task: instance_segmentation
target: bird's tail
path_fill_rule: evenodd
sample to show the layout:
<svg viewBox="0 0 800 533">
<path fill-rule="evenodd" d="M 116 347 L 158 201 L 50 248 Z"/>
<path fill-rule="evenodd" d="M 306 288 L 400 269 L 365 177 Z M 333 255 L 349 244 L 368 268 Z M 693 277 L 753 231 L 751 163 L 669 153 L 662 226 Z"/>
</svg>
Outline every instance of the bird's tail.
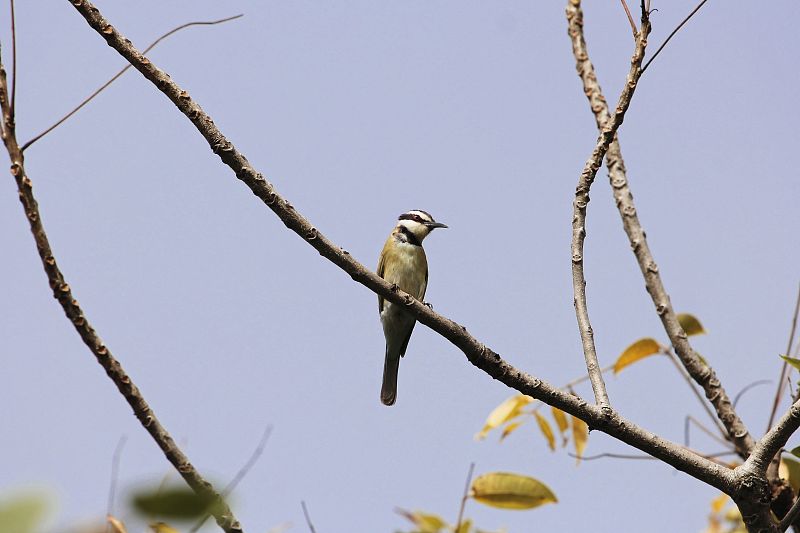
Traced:
<svg viewBox="0 0 800 533">
<path fill-rule="evenodd" d="M 390 406 L 395 403 L 397 394 L 397 382 L 400 358 L 398 354 L 391 354 L 387 346 L 387 351 L 385 357 L 382 386 L 381 391 L 381 402 L 385 405 Z"/>
</svg>

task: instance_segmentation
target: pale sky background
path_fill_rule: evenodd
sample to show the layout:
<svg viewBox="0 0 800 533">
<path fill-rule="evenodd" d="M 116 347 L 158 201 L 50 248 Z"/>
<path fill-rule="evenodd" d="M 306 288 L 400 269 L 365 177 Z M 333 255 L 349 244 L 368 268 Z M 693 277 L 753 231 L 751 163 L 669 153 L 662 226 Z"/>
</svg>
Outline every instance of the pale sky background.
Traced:
<svg viewBox="0 0 800 533">
<path fill-rule="evenodd" d="M 524 512 L 490 509 L 470 501 L 465 512 L 483 528 L 522 531 L 700 531 L 716 491 L 657 461 L 597 460 L 579 465 L 563 449 L 551 454 L 532 422 L 503 442 L 472 440 L 488 413 L 512 392 L 468 363 L 460 350 L 420 325 L 401 364 L 397 405 L 388 409 L 378 402 L 384 346 L 375 296 L 326 261 L 293 234 L 223 166 L 188 121 L 148 82 L 132 70 L 75 117 L 27 151 L 27 165 L 56 256 L 86 314 L 197 468 L 221 486 L 229 481 L 254 449 L 267 424 L 275 427 L 264 455 L 235 492 L 233 507 L 248 533 L 262 533 L 286 521 L 307 532 L 299 501 L 306 500 L 318 532 L 390 532 L 411 527 L 392 508 L 421 509 L 455 520 L 468 466 L 475 460 L 477 473 L 500 470 L 536 476 L 554 489 L 560 503 Z M 574 69 L 562 2 L 139 0 L 97 2 L 105 16 L 140 48 L 177 24 L 245 13 L 245 18 L 222 26 L 186 29 L 149 55 L 195 98 L 250 161 L 323 232 L 371 268 L 399 213 L 420 207 L 451 226 L 425 241 L 430 265 L 429 301 L 516 365 L 558 386 L 586 372 L 572 305 L 570 262 L 571 201 L 578 175 L 596 140 L 595 125 Z M 764 431 L 798 283 L 798 85 L 796 28 L 800 3 L 709 2 L 646 72 L 619 135 L 639 213 L 674 306 L 699 316 L 710 333 L 693 341 L 733 395 L 756 379 L 773 381 L 744 395 L 739 410 L 756 437 Z M 115 513 L 129 520 L 123 493 L 134 485 L 157 481 L 172 469 L 82 342 L 51 295 L 11 178 L 0 179 L 0 361 L 0 492 L 45 486 L 57 500 L 48 523 L 53 532 L 105 514 L 112 453 L 122 434 L 129 437 L 120 465 L 120 496 Z M 18 135 L 23 142 L 53 122 L 125 64 L 66 2 L 18 2 Z M 592 191 L 586 252 L 589 306 L 601 362 L 608 365 L 632 340 L 649 335 L 665 340 L 619 220 L 603 169 Z M 623 415 L 673 441 L 683 441 L 684 416 L 705 414 L 667 360 L 655 357 L 607 380 L 612 401 Z M 594 2 L 586 6 L 586 36 L 605 94 L 616 102 L 634 42 L 619 2 Z M 692 8 L 695 1 L 655 1 L 651 52 Z M 636 452 L 600 433 L 592 433 L 586 454 Z M 0 15 L 4 60 L 11 66 L 7 6 Z M 696 432 L 691 446 L 712 453 L 721 448 Z"/>
</svg>

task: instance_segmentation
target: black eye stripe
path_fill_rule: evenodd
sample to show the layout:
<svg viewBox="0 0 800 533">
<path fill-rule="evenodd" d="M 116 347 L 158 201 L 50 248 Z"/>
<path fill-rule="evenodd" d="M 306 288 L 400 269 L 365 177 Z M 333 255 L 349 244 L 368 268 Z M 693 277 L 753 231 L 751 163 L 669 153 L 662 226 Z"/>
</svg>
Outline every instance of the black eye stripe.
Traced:
<svg viewBox="0 0 800 533">
<path fill-rule="evenodd" d="M 401 215 L 398 219 L 399 220 L 412 220 L 422 224 L 426 224 L 428 222 L 427 221 L 423 219 L 423 218 L 416 214 L 410 213 L 406 213 Z"/>
</svg>

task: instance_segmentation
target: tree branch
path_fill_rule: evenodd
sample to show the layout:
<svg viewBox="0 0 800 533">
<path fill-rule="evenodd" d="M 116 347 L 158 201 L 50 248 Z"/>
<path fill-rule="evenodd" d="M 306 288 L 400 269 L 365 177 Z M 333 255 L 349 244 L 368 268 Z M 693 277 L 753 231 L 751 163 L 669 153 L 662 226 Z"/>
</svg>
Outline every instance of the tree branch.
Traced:
<svg viewBox="0 0 800 533">
<path fill-rule="evenodd" d="M 660 53 L 665 47 L 672 38 L 699 10 L 708 0 L 701 0 L 701 1 L 680 24 L 676 27 L 659 47 L 653 55 L 642 68 L 642 74 Z"/>
<path fill-rule="evenodd" d="M 128 64 L 87 97 L 80 103 L 56 122 L 23 144 L 21 148 L 22 152 L 66 121 L 113 83 L 129 69 L 132 65 Z M 159 37 L 148 46 L 142 53 L 145 54 L 159 44 L 160 42 L 174 34 L 186 28 L 194 26 L 216 25 L 240 18 L 244 15 L 242 14 L 212 21 L 198 21 L 186 23 L 172 29 Z"/>
<path fill-rule="evenodd" d="M 596 145 L 579 178 L 573 203 L 572 240 L 571 246 L 574 304 L 588 372 L 597 404 L 606 411 L 611 408 L 598 362 L 591 324 L 589 319 L 585 288 L 586 284 L 584 273 L 584 242 L 586 234 L 586 211 L 590 200 L 589 193 L 593 182 L 612 141 L 623 121 L 641 74 L 641 64 L 644 57 L 648 37 L 651 27 L 646 11 L 642 11 L 641 29 L 636 35 L 636 44 L 625 86 L 619 98 L 615 113 L 605 121 L 598 137 Z"/>
<path fill-rule="evenodd" d="M 771 428 L 773 423 L 785 384 L 785 380 L 788 367 L 788 363 L 784 360 L 782 365 L 777 387 L 767 426 L 767 431 Z M 798 293 L 792 318 L 787 348 L 785 354 L 790 357 L 798 321 L 798 317 L 800 314 L 800 286 L 798 286 Z"/>
<path fill-rule="evenodd" d="M 651 455 L 692 476 L 729 494 L 736 491 L 736 480 L 731 470 L 688 451 L 638 426 L 615 413 L 608 415 L 600 409 L 510 365 L 498 354 L 467 333 L 466 328 L 435 312 L 427 306 L 381 278 L 351 257 L 349 253 L 331 242 L 287 201 L 274 188 L 225 137 L 212 120 L 186 92 L 146 58 L 100 14 L 99 10 L 87 0 L 71 0 L 72 4 L 88 23 L 107 43 L 124 57 L 176 105 L 207 141 L 211 148 L 247 187 L 273 211 L 288 228 L 297 234 L 324 257 L 346 272 L 352 279 L 392 302 L 404 306 L 407 312 L 420 322 L 446 338 L 463 352 L 469 361 L 495 379 L 514 389 L 580 418 L 591 426 Z"/>
<path fill-rule="evenodd" d="M 706 365 L 699 359 L 689 343 L 687 335 L 680 326 L 658 272 L 658 268 L 649 249 L 645 235 L 638 218 L 629 186 L 618 140 L 616 138 L 610 145 L 606 159 L 610 181 L 623 226 L 643 275 L 647 290 L 651 297 L 667 334 L 681 362 L 695 382 L 699 384 L 716 410 L 717 416 L 724 426 L 741 457 L 746 458 L 754 442 L 743 422 L 733 408 L 729 398 L 712 368 Z M 584 89 L 599 128 L 604 128 L 610 117 L 608 106 L 600 88 L 593 66 L 589 59 L 583 32 L 583 16 L 579 0 L 570 0 L 567 7 L 568 29 L 576 62 L 576 68 L 583 83 Z"/>
<path fill-rule="evenodd" d="M 11 173 L 15 179 L 22 204 L 37 246 L 37 250 L 48 278 L 53 294 L 79 334 L 118 389 L 128 402 L 137 418 L 162 450 L 164 454 L 192 489 L 201 495 L 209 497 L 216 502 L 214 516 L 221 528 L 228 533 L 240 533 L 242 529 L 232 512 L 207 481 L 198 472 L 161 424 L 136 386 L 90 324 L 58 266 L 47 237 L 32 189 L 32 183 L 25 171 L 23 154 L 19 148 L 15 133 L 14 121 L 9 104 L 6 74 L 0 59 L 0 102 L 4 125 L 2 137 L 11 161 Z"/>
<path fill-rule="evenodd" d="M 789 438 L 800 426 L 800 401 L 796 401 L 789 409 L 766 435 L 755 445 L 750 456 L 742 466 L 746 469 L 751 469 L 758 474 L 765 474 L 768 466 L 773 457 L 784 447 Z"/>
</svg>

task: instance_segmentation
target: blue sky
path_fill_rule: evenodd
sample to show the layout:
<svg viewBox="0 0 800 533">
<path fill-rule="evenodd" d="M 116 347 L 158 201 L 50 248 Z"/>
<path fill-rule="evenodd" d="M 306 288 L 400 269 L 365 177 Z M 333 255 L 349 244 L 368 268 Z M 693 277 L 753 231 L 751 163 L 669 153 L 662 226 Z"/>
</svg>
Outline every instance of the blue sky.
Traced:
<svg viewBox="0 0 800 533">
<path fill-rule="evenodd" d="M 233 506 L 248 533 L 291 521 L 294 531 L 306 530 L 299 501 L 306 500 L 319 532 L 410 529 L 393 507 L 428 510 L 454 521 L 470 461 L 479 473 L 501 469 L 535 476 L 551 486 L 560 503 L 525 512 L 500 511 L 469 502 L 466 513 L 485 529 L 532 530 L 702 530 L 714 490 L 656 461 L 575 461 L 562 450 L 551 453 L 531 422 L 504 442 L 472 440 L 490 410 L 511 392 L 470 365 L 456 347 L 418 325 L 400 369 L 397 405 L 386 409 L 378 400 L 384 346 L 375 297 L 295 238 L 216 158 L 188 121 L 142 77 L 131 71 L 78 115 L 26 151 L 26 164 L 55 253 L 86 314 L 198 468 L 223 486 L 246 460 L 268 424 L 275 428 L 264 455 L 235 492 Z M 369 267 L 400 212 L 421 207 L 451 227 L 426 239 L 431 278 L 426 299 L 519 367 L 556 385 L 585 373 L 572 302 L 569 247 L 574 186 L 597 135 L 574 66 L 561 2 L 341 2 L 173 1 L 97 2 L 106 17 L 140 48 L 175 25 L 243 13 L 246 17 L 223 26 L 187 29 L 149 55 L 200 103 L 228 137 L 301 213 Z M 739 411 L 756 436 L 764 430 L 798 283 L 797 75 L 790 61 L 798 4 L 783 0 L 767 10 L 757 3 L 709 2 L 646 72 L 619 136 L 641 219 L 675 309 L 695 313 L 710 333 L 693 341 L 733 395 L 757 378 L 774 381 L 743 396 Z M 120 470 L 120 490 L 161 479 L 170 467 L 86 349 L 51 296 L 11 178 L 0 181 L 0 290 L 5 298 L 0 326 L 0 427 L 4 428 L 1 491 L 45 486 L 57 500 L 50 523 L 57 528 L 105 514 L 111 456 L 121 435 L 128 435 Z M 18 2 L 17 135 L 25 141 L 53 122 L 123 65 L 123 60 L 92 31 L 69 3 Z M 664 339 L 601 170 L 589 205 L 586 252 L 589 306 L 601 363 L 611 363 L 630 342 L 644 335 Z M 668 361 L 657 357 L 607 379 L 611 400 L 623 415 L 671 440 L 683 441 L 684 416 L 704 414 Z M 590 2 L 586 9 L 586 38 L 606 96 L 614 102 L 627 72 L 633 44 L 627 20 L 617 2 Z M 654 3 L 652 51 L 694 6 L 689 1 Z M 592 432 L 587 453 L 632 451 L 608 437 Z M 690 445 L 712 453 L 720 449 L 697 433 Z M 0 30 L 9 66 L 7 14 Z"/>
</svg>

